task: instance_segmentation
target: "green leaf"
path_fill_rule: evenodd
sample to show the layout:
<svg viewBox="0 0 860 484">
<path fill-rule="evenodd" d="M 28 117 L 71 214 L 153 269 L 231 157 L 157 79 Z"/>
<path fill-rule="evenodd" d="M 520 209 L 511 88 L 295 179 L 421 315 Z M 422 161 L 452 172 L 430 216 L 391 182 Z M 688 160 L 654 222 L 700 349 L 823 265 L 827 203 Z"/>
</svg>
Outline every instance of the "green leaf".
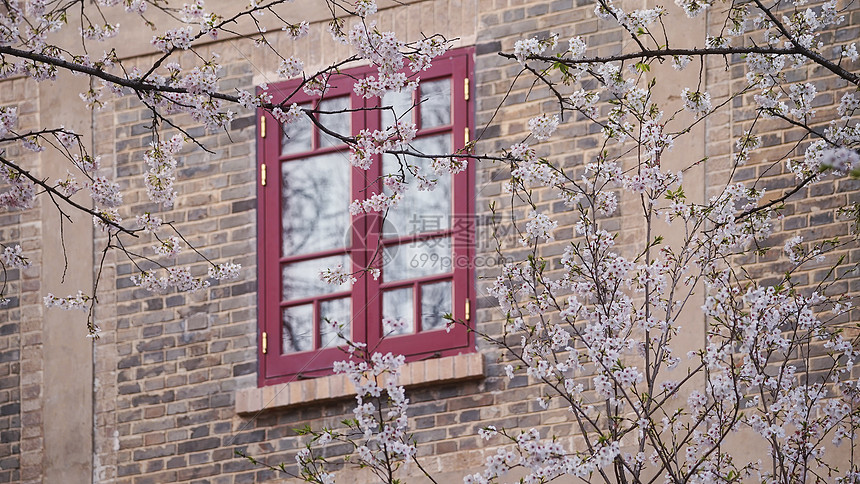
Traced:
<svg viewBox="0 0 860 484">
<path fill-rule="evenodd" d="M 650 72 L 650 65 L 642 61 L 635 63 L 635 68 L 640 72 Z"/>
</svg>

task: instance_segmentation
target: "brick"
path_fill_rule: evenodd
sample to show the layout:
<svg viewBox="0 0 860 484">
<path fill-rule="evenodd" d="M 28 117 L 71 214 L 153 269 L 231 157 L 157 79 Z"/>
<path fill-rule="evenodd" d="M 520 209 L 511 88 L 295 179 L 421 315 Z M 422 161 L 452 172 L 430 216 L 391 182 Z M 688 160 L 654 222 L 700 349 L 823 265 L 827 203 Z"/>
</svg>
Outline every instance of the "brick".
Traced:
<svg viewBox="0 0 860 484">
<path fill-rule="evenodd" d="M 220 439 L 213 437 L 209 438 L 199 439 L 179 443 L 176 451 L 180 454 L 184 454 L 193 452 L 197 452 L 217 448 L 220 444 Z"/>
<path fill-rule="evenodd" d="M 341 375 L 258 389 L 257 334 L 256 228 L 256 115 L 244 109 L 233 119 L 229 133 L 205 134 L 199 126 L 192 128 L 214 153 L 184 147 L 179 170 L 177 206 L 164 216 L 192 229 L 190 235 L 214 261 L 241 260 L 244 266 L 241 282 L 217 284 L 203 294 L 152 295 L 135 287 L 129 277 L 138 270 L 126 261 L 109 260 L 106 268 L 113 271 L 101 286 L 104 307 L 96 314 L 106 332 L 94 351 L 98 383 L 96 421 L 97 460 L 113 473 L 102 480 L 121 483 L 172 482 L 261 482 L 282 477 L 233 456 L 235 445 L 269 462 L 291 462 L 292 454 L 304 441 L 290 430 L 307 424 L 318 430 L 351 416 L 351 387 Z M 479 468 L 492 448 L 474 436 L 476 428 L 486 425 L 561 427 L 557 414 L 539 415 L 535 401 L 537 384 L 524 376 L 508 381 L 504 376 L 505 355 L 477 341 L 482 352 L 410 363 L 402 375 L 412 401 L 415 429 L 429 464 L 456 475 L 460 470 Z M 412 34 L 467 23 L 452 34 L 475 46 L 475 75 L 472 88 L 476 120 L 489 120 L 521 66 L 496 55 L 499 50 L 512 51 L 514 40 L 560 31 L 563 41 L 571 35 L 585 35 L 594 54 L 618 53 L 630 36 L 593 19 L 591 1 L 554 0 L 544 3 L 516 1 L 445 2 L 432 0 L 411 16 L 392 13 L 379 22 L 404 26 Z M 36 402 L 43 397 L 40 358 L 42 308 L 39 301 L 41 268 L 7 274 L 20 286 L 25 279 L 30 285 L 0 315 L 0 446 L 28 437 L 20 460 L 0 456 L 0 481 L 41 482 L 41 416 Z M 113 101 L 93 118 L 99 130 L 95 135 L 106 169 L 116 170 L 134 212 L 150 204 L 136 178 L 145 168 L 141 157 L 149 142 L 147 110 L 129 96 Z M 788 202 L 781 230 L 811 229 L 818 239 L 847 234 L 830 210 L 856 200 L 859 181 L 845 180 L 814 185 Z M 496 152 L 524 139 L 528 117 L 553 109 L 544 89 L 516 85 L 507 104 L 484 133 L 478 152 Z M 535 146 L 540 152 L 569 166 L 573 176 L 603 148 L 595 130 L 576 114 L 560 129 L 563 139 Z M 735 138 L 753 122 L 748 115 L 708 117 L 708 176 L 715 180 L 730 170 Z M 223 92 L 253 88 L 258 79 L 274 75 L 265 54 L 252 54 L 250 61 L 231 51 L 221 55 L 230 77 L 221 85 Z M 488 334 L 501 335 L 502 321 L 493 298 L 483 297 L 498 271 L 496 266 L 476 268 L 475 319 Z M 487 202 L 509 203 L 501 188 L 511 169 L 482 162 L 476 168 L 478 212 L 486 212 Z M 544 189 L 534 193 L 541 210 L 559 212 L 558 243 L 542 248 L 553 270 L 559 269 L 559 257 L 574 232 L 565 207 Z M 821 88 L 816 119 L 824 127 L 843 89 L 812 68 L 789 71 L 790 79 L 811 79 Z M 0 82 L 0 99 L 4 104 L 28 100 L 21 130 L 37 126 L 39 108 L 33 89 L 20 79 Z M 741 58 L 735 58 L 730 72 L 722 72 L 722 61 L 707 66 L 705 83 L 714 98 L 726 98 L 745 75 Z M 805 132 L 758 120 L 768 159 L 800 142 Z M 43 228 L 37 215 L 0 213 L 0 232 L 16 227 L 15 239 L 36 248 Z M 745 262 L 750 273 L 771 277 L 784 260 L 778 250 Z M 297 49 L 309 65 L 322 63 L 325 40 L 304 41 Z M 788 173 L 766 174 L 765 186 L 778 197 L 797 183 Z M 734 181 L 753 181 L 764 173 L 759 159 L 737 170 Z M 827 275 L 820 265 L 797 277 L 807 287 Z M 505 232 L 514 247 L 505 249 L 505 256 L 522 261 L 529 254 L 517 246 L 515 233 Z M 832 37 L 850 43 L 860 30 L 847 24 Z M 615 218 L 601 221 L 602 227 L 618 231 L 623 224 Z M 478 245 L 478 256 L 492 257 L 492 245 Z M 152 241 L 133 241 L 134 249 L 145 253 Z M 629 231 L 617 242 L 629 244 L 639 236 Z M 189 262 L 198 276 L 206 272 L 205 264 Z M 22 415 L 19 400 L 24 400 L 34 411 Z M 751 95 L 736 100 L 739 106 L 751 106 Z M 809 366 L 819 371 L 822 359 L 812 359 Z M 860 284 L 849 277 L 851 291 L 860 290 Z M 631 217 L 630 206 L 621 206 L 622 216 Z M 801 157 L 808 139 L 792 154 Z M 146 59 L 128 59 L 129 64 L 146 64 Z M 269 72 L 252 73 L 252 63 Z M 332 448 L 331 456 L 339 456 L 345 449 Z M 19 475 L 5 471 L 19 465 Z M 6 315 L 13 310 L 28 317 Z M 5 365 L 21 361 L 17 369 Z"/>
</svg>

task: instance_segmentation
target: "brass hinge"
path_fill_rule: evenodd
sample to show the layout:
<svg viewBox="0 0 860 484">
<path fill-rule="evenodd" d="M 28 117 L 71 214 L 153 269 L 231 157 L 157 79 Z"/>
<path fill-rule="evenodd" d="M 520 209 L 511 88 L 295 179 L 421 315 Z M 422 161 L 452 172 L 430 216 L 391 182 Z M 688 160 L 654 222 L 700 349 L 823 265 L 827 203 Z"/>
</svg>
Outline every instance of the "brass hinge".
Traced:
<svg viewBox="0 0 860 484">
<path fill-rule="evenodd" d="M 265 115 L 261 117 L 260 122 L 260 134 L 261 138 L 266 138 L 266 119 Z"/>
<path fill-rule="evenodd" d="M 468 321 L 470 320 L 470 299 L 467 298 L 465 301 L 465 320 Z"/>
<path fill-rule="evenodd" d="M 267 333 L 263 331 L 262 336 L 262 352 L 263 354 L 267 354 Z"/>
<path fill-rule="evenodd" d="M 261 184 L 262 186 L 266 186 L 267 182 L 267 169 L 266 164 L 261 164 Z"/>
<path fill-rule="evenodd" d="M 464 78 L 464 100 L 468 101 L 470 98 L 470 83 L 468 78 Z"/>
<path fill-rule="evenodd" d="M 470 141 L 470 131 L 468 127 L 465 127 L 464 129 L 464 133 L 465 145 L 468 145 Z"/>
</svg>

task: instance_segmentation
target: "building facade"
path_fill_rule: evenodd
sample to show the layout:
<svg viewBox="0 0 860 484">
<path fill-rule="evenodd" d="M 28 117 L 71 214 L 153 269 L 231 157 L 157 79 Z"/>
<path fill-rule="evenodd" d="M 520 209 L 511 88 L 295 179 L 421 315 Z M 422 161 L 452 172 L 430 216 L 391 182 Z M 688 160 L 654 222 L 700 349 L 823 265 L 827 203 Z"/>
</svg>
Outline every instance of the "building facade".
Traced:
<svg viewBox="0 0 860 484">
<path fill-rule="evenodd" d="M 239 483 L 290 481 L 272 468 L 254 463 L 238 454 L 296 473 L 295 455 L 309 439 L 295 429 L 334 427 L 352 415 L 354 389 L 344 375 L 331 375 L 330 366 L 339 356 L 335 331 L 325 325 L 327 318 L 351 322 L 340 330 L 370 342 L 382 341 L 381 318 L 405 318 L 407 327 L 380 348 L 409 356 L 402 380 L 408 391 L 413 432 L 422 465 L 442 483 L 477 471 L 502 442 L 482 440 L 477 431 L 489 425 L 560 435 L 565 445 L 579 446 L 566 408 L 539 406 L 544 387 L 524 374 L 509 380 L 504 371 L 512 356 L 460 326 L 446 333 L 445 312 L 485 334 L 504 338 L 504 316 L 490 290 L 504 262 L 526 260 L 532 251 L 518 244 L 519 234 L 510 223 L 493 224 L 497 214 L 515 213 L 522 220 L 528 211 L 505 191 L 512 169 L 502 162 L 476 161 L 429 192 L 390 216 L 387 227 L 371 215 L 348 215 L 350 202 L 379 180 L 356 180 L 335 137 L 308 123 L 283 132 L 270 115 L 241 109 L 226 132 L 190 131 L 207 150 L 187 144 L 180 155 L 175 208 L 162 213 L 210 260 L 241 263 L 243 276 L 196 293 L 152 294 L 135 285 L 136 263 L 118 251 L 101 251 L 111 241 L 84 217 L 64 223 L 45 199 L 33 210 L 0 214 L 0 239 L 17 242 L 32 255 L 32 267 L 8 275 L 11 303 L 0 312 L 0 482 Z M 410 40 L 436 32 L 455 40 L 452 52 L 423 77 L 419 108 L 398 113 L 419 123 L 416 147 L 428 150 L 456 151 L 473 142 L 473 153 L 499 153 L 528 136 L 528 119 L 558 109 L 552 93 L 521 75 L 522 65 L 497 53 L 512 52 L 516 41 L 533 36 L 583 37 L 595 55 L 612 55 L 630 48 L 631 35 L 594 15 L 594 3 L 575 0 L 425 0 L 380 6 L 378 25 Z M 63 123 L 89 136 L 105 170 L 121 183 L 129 213 L 155 211 L 140 180 L 152 135 L 152 113 L 132 95 L 110 101 L 93 114 L 62 99 L 71 90 L 86 91 L 85 79 L 62 75 L 57 82 L 37 84 L 18 77 L 0 81 L 0 106 L 17 105 L 20 129 Z M 748 117 L 751 95 L 731 97 L 732 106 L 693 126 L 663 162 L 684 170 L 686 197 L 704 202 L 730 181 L 752 181 L 780 196 L 796 186 L 796 175 L 766 160 L 801 155 L 809 142 L 805 131 L 770 120 L 759 122 L 759 161 L 736 170 L 737 139 L 755 120 Z M 835 210 L 857 200 L 856 181 L 843 178 L 804 188 L 788 200 L 775 235 L 780 241 L 801 230 L 808 242 L 849 236 L 850 222 L 835 216 Z M 197 49 L 206 56 L 217 52 L 224 70 L 221 92 L 271 85 L 277 97 L 296 87 L 276 74 L 279 59 L 272 52 L 229 37 Z M 677 103 L 681 86 L 703 85 L 715 106 L 729 99 L 746 76 L 741 58 L 712 58 L 699 70 L 674 71 L 669 64 L 654 65 L 655 95 Z M 311 34 L 297 42 L 277 31 L 268 39 L 282 54 L 302 57 L 307 72 L 315 72 L 349 52 L 325 33 L 326 9 L 297 0 L 294 21 L 312 19 Z M 589 119 L 571 114 L 551 140 L 535 147 L 561 167 L 575 172 L 606 149 Z M 97 340 L 85 339 L 86 315 L 44 308 L 43 296 L 89 286 L 98 278 L 95 320 L 102 332 Z M 577 222 L 548 188 L 536 191 L 537 210 L 556 215 L 555 241 L 542 245 L 538 255 L 557 268 Z M 804 67 L 791 74 L 818 85 L 816 124 L 837 118 L 836 109 L 848 85 L 820 67 Z M 348 286 L 320 287 L 317 272 L 337 264 L 358 266 L 382 247 L 388 272 L 378 281 L 366 276 Z M 617 245 L 633 247 L 647 233 L 633 214 L 638 200 L 621 197 L 619 215 L 604 220 L 607 231 L 623 227 Z M 702 291 L 685 315 L 683 342 L 696 349 L 707 330 Z M 753 277 L 769 279 L 784 269 L 784 256 L 774 251 L 748 256 L 742 265 Z M 351 133 L 380 127 L 384 113 L 369 110 L 327 120 Z M 720 15 L 703 15 L 677 26 L 677 35 L 695 37 L 722 29 Z M 64 170 L 51 153 L 11 153 L 49 177 Z M 127 67 L 152 64 L 147 32 L 138 33 L 146 41 L 119 51 Z M 860 37 L 860 12 L 854 7 L 832 35 L 835 43 Z M 365 104 L 349 85 L 335 85 L 330 110 Z M 339 476 L 346 482 L 376 482 L 370 473 L 345 465 Z M 801 273 L 813 285 L 829 276 L 824 266 Z M 154 241 L 144 235 L 126 249 L 144 254 Z M 176 262 L 207 271 L 193 254 L 182 254 Z M 845 268 L 858 261 L 860 252 L 845 245 Z M 421 479 L 413 464 L 400 470 L 406 481 Z M 836 288 L 856 293 L 857 280 L 847 277 Z M 758 451 L 739 439 L 737 452 Z M 62 224 L 67 246 L 63 254 L 59 230 Z M 358 64 L 348 75 L 367 75 Z M 296 102 L 315 104 L 310 94 Z"/>
</svg>

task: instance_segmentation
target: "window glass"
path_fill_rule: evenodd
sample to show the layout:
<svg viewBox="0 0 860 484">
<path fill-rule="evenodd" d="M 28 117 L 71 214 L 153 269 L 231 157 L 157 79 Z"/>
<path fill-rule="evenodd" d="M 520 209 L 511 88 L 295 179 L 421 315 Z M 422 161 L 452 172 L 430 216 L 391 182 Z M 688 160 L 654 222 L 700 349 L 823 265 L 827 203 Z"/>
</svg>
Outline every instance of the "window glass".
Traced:
<svg viewBox="0 0 860 484">
<path fill-rule="evenodd" d="M 310 151 L 312 148 L 312 137 L 313 133 L 312 124 L 308 118 L 303 115 L 299 119 L 292 123 L 282 125 L 281 136 L 281 156 Z M 311 104 L 304 104 L 299 107 L 306 109 L 310 108 Z"/>
<path fill-rule="evenodd" d="M 451 82 L 450 78 L 422 82 L 420 85 L 421 94 L 420 115 L 420 128 L 424 129 L 451 124 Z"/>
<path fill-rule="evenodd" d="M 383 250 L 383 262 L 382 277 L 385 282 L 391 282 L 409 279 L 413 279 L 450 272 L 452 267 L 451 246 L 451 237 L 437 237 L 424 240 L 407 243 L 386 246 Z"/>
<path fill-rule="evenodd" d="M 323 100 L 319 103 L 318 110 L 323 111 L 332 112 L 332 114 L 319 114 L 318 118 L 324 127 L 333 132 L 343 136 L 350 136 L 351 126 L 351 112 L 347 111 L 350 106 L 350 100 L 349 96 L 343 96 Z M 327 148 L 344 144 L 341 140 L 336 137 L 319 130 L 319 148 Z"/>
<path fill-rule="evenodd" d="M 414 118 L 413 111 L 413 90 L 404 89 L 399 91 L 388 91 L 384 93 L 381 102 L 382 107 L 384 108 L 381 112 L 381 123 L 383 128 L 394 125 L 396 119 L 407 122 L 413 122 Z"/>
<path fill-rule="evenodd" d="M 320 319 L 321 347 L 332 347 L 345 344 L 345 341 L 338 335 L 338 331 L 347 338 L 351 338 L 351 302 L 349 297 L 334 299 L 320 302 Z"/>
<path fill-rule="evenodd" d="M 260 344 L 261 384 L 292 382 L 297 376 L 312 377 L 331 373 L 333 361 L 345 358 L 339 348 L 347 337 L 387 351 L 393 347 L 411 360 L 475 350 L 471 333 L 458 326 L 446 334 L 444 315 L 454 313 L 461 319 L 472 291 L 470 265 L 472 230 L 468 225 L 472 194 L 469 175 L 435 174 L 432 159 L 416 156 L 376 155 L 370 170 L 362 170 L 349 164 L 349 149 L 339 138 L 356 136 L 361 130 L 385 127 L 399 121 L 417 124 L 420 135 L 410 143 L 409 149 L 430 155 L 450 155 L 469 126 L 467 99 L 453 95 L 467 77 L 472 52 L 450 52 L 421 75 L 427 78 L 417 90 L 386 92 L 381 99 L 366 99 L 354 94 L 354 80 L 377 74 L 371 65 L 331 76 L 325 99 L 302 92 L 299 79 L 287 81 L 274 90 L 273 102 L 299 102 L 302 109 L 314 109 L 313 118 L 305 116 L 267 137 L 259 132 L 260 160 L 269 171 L 269 182 L 260 187 L 261 201 L 259 216 L 260 341 L 272 343 L 268 351 Z M 383 213 L 349 213 L 350 202 L 380 193 L 392 194 L 382 182 L 387 174 L 402 176 L 407 192 L 398 204 Z M 378 278 L 361 276 L 358 282 L 331 286 L 320 279 L 320 273 L 339 266 L 347 272 L 365 264 L 382 270 Z M 391 342 L 381 341 L 380 336 L 396 336 Z M 403 323 L 383 325 L 382 319 Z M 418 190 L 430 184 L 434 190 Z"/>
<path fill-rule="evenodd" d="M 383 334 L 389 336 L 411 333 L 414 333 L 414 323 L 413 290 L 411 286 L 409 287 L 383 291 L 383 319 L 404 320 L 406 324 L 403 328 L 396 329 L 389 327 L 383 327 Z"/>
<path fill-rule="evenodd" d="M 286 161 L 281 163 L 282 184 L 282 218 L 282 255 L 286 256 L 317 252 L 343 247 L 348 243 L 350 221 L 348 209 L 350 201 L 350 169 L 344 153 L 331 153 L 297 160 Z"/>
<path fill-rule="evenodd" d="M 383 173 L 387 174 L 400 173 L 402 163 L 418 169 L 418 173 L 437 182 L 433 191 L 417 190 L 417 179 L 403 168 L 409 186 L 403 199 L 387 212 L 384 230 L 384 238 L 445 230 L 449 228 L 452 211 L 452 182 L 450 174 L 435 175 L 431 167 L 431 159 L 409 156 L 400 158 L 387 154 L 383 159 Z M 450 133 L 415 139 L 411 145 L 417 151 L 429 154 L 449 153 L 451 148 Z"/>
<path fill-rule="evenodd" d="M 282 328 L 282 353 L 285 354 L 306 351 L 313 349 L 313 304 L 306 304 L 304 305 L 289 307 L 283 309 Z"/>
<path fill-rule="evenodd" d="M 443 317 L 447 314 L 452 314 L 452 285 L 451 281 L 443 281 L 434 283 L 424 284 L 421 287 L 421 322 L 423 331 L 427 331 L 444 328 L 448 321 Z"/>
<path fill-rule="evenodd" d="M 319 278 L 319 274 L 326 269 L 333 269 L 340 263 L 345 270 L 350 271 L 351 267 L 348 255 L 340 255 L 285 264 L 282 268 L 282 284 L 283 288 L 282 295 L 284 301 L 294 300 L 324 295 L 347 290 L 351 287 L 349 283 L 338 285 L 329 284 Z"/>
</svg>

